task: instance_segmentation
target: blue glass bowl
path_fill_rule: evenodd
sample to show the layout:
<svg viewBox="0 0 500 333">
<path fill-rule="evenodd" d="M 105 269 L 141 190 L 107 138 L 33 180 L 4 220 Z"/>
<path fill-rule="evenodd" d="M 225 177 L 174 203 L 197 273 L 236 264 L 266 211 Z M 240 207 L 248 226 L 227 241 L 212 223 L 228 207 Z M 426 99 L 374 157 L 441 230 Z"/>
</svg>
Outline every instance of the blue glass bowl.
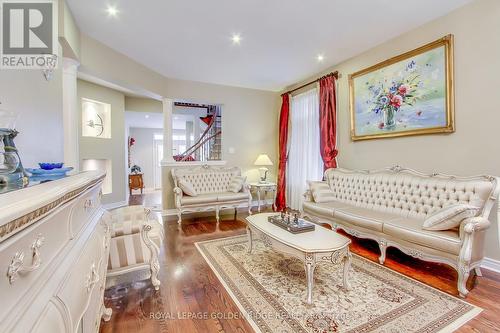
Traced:
<svg viewBox="0 0 500 333">
<path fill-rule="evenodd" d="M 46 170 L 59 169 L 63 167 L 64 163 L 39 163 L 40 168 L 44 170 Z"/>
</svg>

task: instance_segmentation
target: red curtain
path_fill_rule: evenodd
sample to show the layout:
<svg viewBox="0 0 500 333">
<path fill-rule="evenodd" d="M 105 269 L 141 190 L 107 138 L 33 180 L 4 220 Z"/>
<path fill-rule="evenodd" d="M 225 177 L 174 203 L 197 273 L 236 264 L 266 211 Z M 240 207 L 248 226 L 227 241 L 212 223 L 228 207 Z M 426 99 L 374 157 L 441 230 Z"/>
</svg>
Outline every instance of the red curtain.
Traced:
<svg viewBox="0 0 500 333">
<path fill-rule="evenodd" d="M 336 146 L 336 101 L 335 82 L 335 78 L 333 75 L 329 75 L 320 79 L 319 83 L 320 87 L 319 95 L 320 113 L 320 151 L 324 164 L 324 169 L 333 168 L 337 167 L 336 157 L 338 153 Z"/>
<path fill-rule="evenodd" d="M 289 112 L 289 94 L 283 94 L 282 97 L 282 105 L 280 114 L 279 125 L 279 159 L 278 180 L 277 184 L 276 207 L 278 211 L 282 211 L 286 206 L 286 165 L 288 156 L 287 147 L 288 134 Z"/>
</svg>

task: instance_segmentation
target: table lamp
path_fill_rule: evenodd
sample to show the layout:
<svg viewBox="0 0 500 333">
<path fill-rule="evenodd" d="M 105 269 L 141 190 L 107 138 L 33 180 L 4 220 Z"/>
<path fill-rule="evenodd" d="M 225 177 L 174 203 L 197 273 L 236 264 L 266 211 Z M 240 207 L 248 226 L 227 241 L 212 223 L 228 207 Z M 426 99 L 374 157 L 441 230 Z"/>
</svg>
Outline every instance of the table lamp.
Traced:
<svg viewBox="0 0 500 333">
<path fill-rule="evenodd" d="M 260 178 L 260 183 L 264 183 L 268 182 L 266 181 L 268 169 L 266 166 L 272 166 L 273 164 L 267 154 L 260 154 L 254 163 L 254 165 L 258 166 L 262 166 L 259 169 L 261 180 Z"/>
</svg>

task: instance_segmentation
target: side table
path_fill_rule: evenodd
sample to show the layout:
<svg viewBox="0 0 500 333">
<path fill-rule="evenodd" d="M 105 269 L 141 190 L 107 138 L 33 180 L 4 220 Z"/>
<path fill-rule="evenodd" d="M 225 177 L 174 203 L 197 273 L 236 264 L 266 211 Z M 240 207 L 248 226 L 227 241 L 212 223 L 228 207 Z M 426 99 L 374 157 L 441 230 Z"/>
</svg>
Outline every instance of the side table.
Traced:
<svg viewBox="0 0 500 333">
<path fill-rule="evenodd" d="M 144 187 L 143 176 L 143 175 L 139 173 L 140 174 L 129 174 L 129 194 L 132 195 L 132 190 L 136 189 L 140 189 L 142 195 Z"/>
<path fill-rule="evenodd" d="M 268 182 L 264 183 L 256 182 L 254 183 L 250 183 L 251 190 L 253 190 L 257 193 L 258 211 L 259 212 L 261 212 L 261 200 L 263 200 L 264 202 L 264 206 L 266 205 L 265 200 L 267 195 L 267 193 L 272 192 L 273 194 L 273 200 L 272 207 L 274 211 L 276 209 L 275 205 L 277 189 L 277 184 L 275 183 Z"/>
</svg>

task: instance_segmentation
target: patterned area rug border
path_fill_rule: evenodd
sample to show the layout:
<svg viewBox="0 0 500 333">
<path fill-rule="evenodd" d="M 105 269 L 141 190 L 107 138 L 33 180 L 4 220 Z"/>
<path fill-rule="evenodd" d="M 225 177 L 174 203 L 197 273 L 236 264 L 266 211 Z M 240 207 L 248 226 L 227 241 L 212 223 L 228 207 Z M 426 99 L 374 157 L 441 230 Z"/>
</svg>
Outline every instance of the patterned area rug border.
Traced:
<svg viewBox="0 0 500 333">
<path fill-rule="evenodd" d="M 214 265 L 218 265 L 204 246 L 213 243 L 229 241 L 233 239 L 242 243 L 246 243 L 246 235 L 239 235 L 214 239 L 195 243 L 197 249 L 212 270 L 249 323 L 256 332 L 271 332 L 270 328 L 262 318 L 254 318 L 251 313 L 258 313 L 247 301 L 245 297 L 222 269 L 218 269 Z M 434 328 L 439 327 L 442 321 L 454 320 L 450 324 L 440 329 L 439 332 L 452 332 L 460 327 L 476 316 L 483 310 L 476 306 L 421 282 L 413 278 L 393 270 L 356 254 L 352 255 L 379 269 L 384 269 L 397 277 L 416 284 L 420 287 L 450 298 L 463 305 L 459 313 L 455 313 L 430 323 L 418 332 L 435 332 Z M 287 318 L 287 321 L 292 327 L 301 328 L 301 325 L 294 319 Z M 424 300 L 416 296 L 416 300 L 406 306 L 414 306 Z M 393 315 L 397 316 L 397 312 L 385 314 L 383 318 Z M 252 277 L 254 283 L 258 284 L 260 288 L 265 289 L 261 284 Z M 366 324 L 357 328 L 364 332 L 363 328 L 367 329 Z M 283 310 L 275 308 L 277 312 Z M 374 326 L 382 325 L 381 322 Z M 372 274 L 366 271 L 365 273 Z M 307 332 L 300 329 L 300 331 Z"/>
</svg>

